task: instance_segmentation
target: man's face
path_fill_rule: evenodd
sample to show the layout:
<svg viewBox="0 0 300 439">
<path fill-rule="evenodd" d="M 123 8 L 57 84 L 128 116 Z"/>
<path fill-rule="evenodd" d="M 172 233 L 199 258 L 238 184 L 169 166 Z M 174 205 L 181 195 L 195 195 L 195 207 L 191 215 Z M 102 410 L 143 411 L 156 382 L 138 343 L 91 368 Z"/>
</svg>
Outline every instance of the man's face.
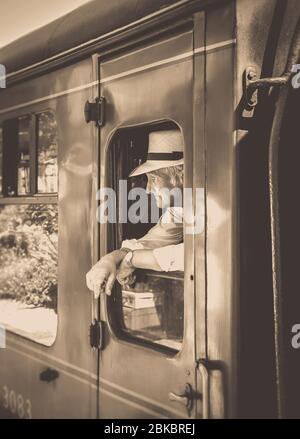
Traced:
<svg viewBox="0 0 300 439">
<path fill-rule="evenodd" d="M 148 181 L 146 191 L 148 194 L 152 193 L 155 199 L 157 206 L 162 209 L 170 206 L 174 205 L 174 198 L 172 195 L 170 198 L 170 192 L 168 191 L 174 190 L 174 185 L 172 185 L 169 178 L 165 175 L 159 175 L 150 173 L 146 173 Z M 181 190 L 178 188 L 179 192 Z M 175 203 L 176 205 L 179 203 Z"/>
</svg>

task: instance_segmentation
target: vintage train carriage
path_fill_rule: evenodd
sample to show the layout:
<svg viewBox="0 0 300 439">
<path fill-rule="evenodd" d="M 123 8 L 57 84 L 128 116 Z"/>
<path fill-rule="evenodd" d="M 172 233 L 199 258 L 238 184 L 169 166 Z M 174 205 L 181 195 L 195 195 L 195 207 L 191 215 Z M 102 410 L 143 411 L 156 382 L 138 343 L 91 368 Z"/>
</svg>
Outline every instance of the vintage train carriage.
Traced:
<svg viewBox="0 0 300 439">
<path fill-rule="evenodd" d="M 0 50 L 0 63 L 7 69 L 6 87 L 0 90 L 1 155 L 0 236 L 0 320 L 2 331 L 0 357 L 1 417 L 38 418 L 213 418 L 299 416 L 298 351 L 291 346 L 292 328 L 299 320 L 297 292 L 298 240 L 297 191 L 298 181 L 297 119 L 298 83 L 289 81 L 299 61 L 299 0 L 112 0 L 108 2 L 95 0 Z M 106 251 L 117 247 L 122 239 L 143 233 L 143 225 L 101 224 L 97 223 L 97 189 L 109 185 L 115 188 L 135 164 L 144 160 L 149 131 L 179 127 L 185 142 L 185 187 L 204 191 L 204 228 L 189 234 L 185 225 L 185 273 L 142 272 L 138 288 L 130 292 L 116 289 L 112 297 L 94 301 L 84 282 L 87 271 Z"/>
</svg>

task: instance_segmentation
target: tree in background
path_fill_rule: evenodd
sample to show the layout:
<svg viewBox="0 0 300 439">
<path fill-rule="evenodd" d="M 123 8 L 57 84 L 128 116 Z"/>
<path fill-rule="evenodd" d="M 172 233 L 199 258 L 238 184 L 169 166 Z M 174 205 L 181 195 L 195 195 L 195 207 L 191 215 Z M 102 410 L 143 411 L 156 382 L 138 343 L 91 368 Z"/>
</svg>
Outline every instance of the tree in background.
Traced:
<svg viewBox="0 0 300 439">
<path fill-rule="evenodd" d="M 0 206 L 0 298 L 10 298 L 37 306 L 44 306 L 57 310 L 57 276 L 58 254 L 58 218 L 56 205 L 29 204 L 31 205 L 14 205 Z"/>
</svg>

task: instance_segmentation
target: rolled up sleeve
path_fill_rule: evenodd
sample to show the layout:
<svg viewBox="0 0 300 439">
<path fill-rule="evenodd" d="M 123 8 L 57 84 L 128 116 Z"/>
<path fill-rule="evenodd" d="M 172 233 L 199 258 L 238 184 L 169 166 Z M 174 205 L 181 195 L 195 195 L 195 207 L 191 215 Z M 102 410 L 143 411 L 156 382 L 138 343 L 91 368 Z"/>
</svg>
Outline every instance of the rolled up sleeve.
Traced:
<svg viewBox="0 0 300 439">
<path fill-rule="evenodd" d="M 122 243 L 121 248 L 123 248 L 128 249 L 132 251 L 141 249 L 145 249 L 144 248 L 143 244 L 142 244 L 135 239 L 130 239 L 128 240 L 124 240 Z"/>
<path fill-rule="evenodd" d="M 159 266 L 161 267 L 162 271 L 168 272 L 169 271 L 184 271 L 184 243 L 176 245 L 171 245 L 159 248 L 153 250 L 153 254 Z"/>
</svg>

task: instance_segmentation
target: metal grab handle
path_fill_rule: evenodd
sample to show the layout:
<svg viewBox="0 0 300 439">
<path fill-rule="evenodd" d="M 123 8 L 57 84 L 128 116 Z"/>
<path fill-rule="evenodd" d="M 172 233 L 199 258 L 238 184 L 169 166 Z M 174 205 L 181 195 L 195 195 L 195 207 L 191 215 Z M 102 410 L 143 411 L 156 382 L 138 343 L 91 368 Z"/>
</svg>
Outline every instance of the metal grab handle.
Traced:
<svg viewBox="0 0 300 439">
<path fill-rule="evenodd" d="M 250 67 L 248 72 L 247 70 L 247 81 L 248 79 L 247 87 L 248 93 L 253 92 L 258 89 L 265 88 L 265 87 L 269 88 L 273 86 L 282 86 L 287 84 L 290 78 L 292 71 L 284 73 L 282 76 L 278 77 L 273 77 L 256 79 L 257 75 L 255 68 Z"/>
<path fill-rule="evenodd" d="M 200 360 L 199 363 L 198 368 L 202 378 L 202 404 L 203 408 L 202 413 L 202 418 L 205 419 L 209 419 L 209 375 L 208 370 L 204 363 L 204 361 Z"/>
<path fill-rule="evenodd" d="M 275 77 L 263 78 L 257 79 L 257 75 L 255 67 L 248 67 L 244 74 L 244 87 L 246 92 L 247 104 L 253 107 L 257 104 L 257 97 L 255 94 L 259 89 L 268 88 L 276 86 L 283 86 L 287 85 L 292 75 L 295 71 L 293 66 L 298 62 L 300 51 L 300 19 L 297 24 L 290 49 L 284 73 L 280 77 Z"/>
</svg>

